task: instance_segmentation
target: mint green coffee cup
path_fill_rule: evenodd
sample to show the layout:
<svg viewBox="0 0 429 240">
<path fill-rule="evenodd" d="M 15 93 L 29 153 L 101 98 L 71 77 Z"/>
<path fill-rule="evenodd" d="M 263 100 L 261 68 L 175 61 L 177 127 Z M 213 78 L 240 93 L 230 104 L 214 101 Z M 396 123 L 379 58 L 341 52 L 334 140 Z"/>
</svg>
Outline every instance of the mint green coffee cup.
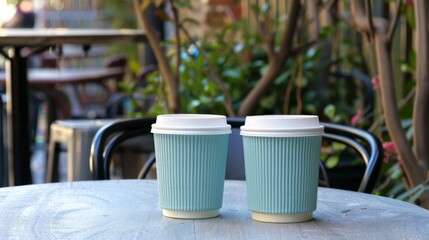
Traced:
<svg viewBox="0 0 429 240">
<path fill-rule="evenodd" d="M 152 125 L 152 132 L 154 136 L 155 152 L 157 163 L 158 192 L 160 205 L 164 216 L 173 218 L 190 219 L 209 218 L 218 216 L 222 205 L 228 143 L 231 126 L 226 124 L 226 116 L 198 114 L 167 114 L 158 116 L 156 123 Z"/>
<path fill-rule="evenodd" d="M 320 152 L 323 128 L 320 124 L 317 116 L 299 115 L 267 115 L 263 116 L 252 116 L 246 117 L 245 125 L 241 127 L 241 133 L 243 137 L 248 207 L 252 214 L 252 218 L 257 221 L 282 223 L 307 221 L 312 219 L 312 214 L 317 205 L 317 194 Z"/>
</svg>

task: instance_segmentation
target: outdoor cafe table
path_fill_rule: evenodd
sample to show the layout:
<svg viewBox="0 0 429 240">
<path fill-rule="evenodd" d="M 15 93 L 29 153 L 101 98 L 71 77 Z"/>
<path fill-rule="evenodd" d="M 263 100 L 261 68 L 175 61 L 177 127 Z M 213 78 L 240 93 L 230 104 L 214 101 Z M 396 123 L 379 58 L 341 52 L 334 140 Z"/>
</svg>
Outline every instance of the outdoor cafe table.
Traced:
<svg viewBox="0 0 429 240">
<path fill-rule="evenodd" d="M 57 46 L 65 44 L 75 44 L 85 46 L 89 46 L 93 44 L 110 44 L 120 42 L 142 42 L 146 40 L 145 35 L 142 31 L 134 30 L 92 29 L 66 29 L 61 28 L 57 29 L 0 29 L 0 54 L 7 58 L 6 71 L 6 92 L 9 97 L 7 104 L 8 126 L 8 141 L 7 139 L 9 166 L 9 185 L 17 185 L 30 184 L 32 180 L 30 168 L 30 149 L 28 129 L 28 93 L 27 70 L 27 55 L 22 55 L 21 49 L 26 47 L 34 49 L 34 53 L 40 52 L 51 46 Z"/>
<path fill-rule="evenodd" d="M 194 220 L 182 220 L 163 217 L 158 201 L 157 184 L 156 180 L 108 180 L 100 181 L 65 182 L 0 188 L 0 239 L 7 239 L 208 239 L 374 239 L 429 239 L 429 211 L 414 205 L 397 200 L 362 193 L 324 188 L 319 188 L 317 208 L 311 221 L 299 223 L 278 224 L 258 222 L 251 219 L 251 214 L 248 210 L 246 200 L 246 189 L 244 181 L 225 181 L 223 206 L 220 210 L 220 216 L 212 219 Z"/>
<path fill-rule="evenodd" d="M 58 91 L 54 88 L 58 85 L 63 85 L 68 84 L 72 85 L 101 82 L 108 79 L 115 79 L 124 75 L 124 69 L 120 67 L 112 67 L 110 68 L 97 68 L 75 69 L 53 69 L 43 68 L 29 69 L 27 78 L 29 87 L 32 89 L 46 93 L 48 97 L 53 98 L 55 103 L 62 111 L 64 118 L 71 118 L 71 107 L 73 99 L 69 99 L 67 95 L 64 92 Z M 0 72 L 0 84 L 4 84 L 6 80 L 5 72 Z"/>
</svg>

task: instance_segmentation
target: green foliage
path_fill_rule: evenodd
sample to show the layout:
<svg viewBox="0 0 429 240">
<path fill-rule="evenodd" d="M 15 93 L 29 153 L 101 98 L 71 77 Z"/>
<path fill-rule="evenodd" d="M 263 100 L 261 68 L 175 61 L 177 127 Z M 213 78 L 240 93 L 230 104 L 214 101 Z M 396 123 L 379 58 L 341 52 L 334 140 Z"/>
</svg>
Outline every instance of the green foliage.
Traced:
<svg viewBox="0 0 429 240">
<path fill-rule="evenodd" d="M 330 156 L 324 161 L 326 161 L 325 163 L 327 168 L 333 168 L 338 164 L 339 160 L 339 156 L 335 155 L 331 156 Z"/>
<path fill-rule="evenodd" d="M 324 109 L 324 113 L 326 117 L 327 116 L 330 120 L 331 118 L 331 120 L 335 118 L 336 110 L 335 105 L 331 104 L 327 105 Z"/>
<path fill-rule="evenodd" d="M 402 15 L 406 17 L 406 21 L 409 26 L 413 29 L 415 29 L 415 19 L 414 8 L 412 2 L 405 0 L 405 5 L 402 9 Z"/>
<path fill-rule="evenodd" d="M 409 59 L 401 62 L 401 71 L 404 73 L 409 73 L 414 75 L 415 74 L 416 66 L 416 51 L 415 53 L 414 49 L 411 49 Z"/>
<path fill-rule="evenodd" d="M 183 39 L 179 53 L 175 52 L 175 40 L 167 40 L 162 43 L 164 47 L 170 50 L 168 55 L 173 69 L 176 69 L 175 62 L 175 57 L 178 53 L 180 57 L 179 71 L 181 103 L 184 112 L 226 114 L 224 105 L 225 97 L 215 79 L 222 79 L 229 94 L 231 96 L 234 110 L 237 111 L 246 96 L 256 84 L 259 79 L 267 72 L 269 67 L 266 52 L 260 35 L 251 28 L 247 20 L 232 22 L 202 39 Z M 309 47 L 285 62 L 281 74 L 275 79 L 273 88 L 263 96 L 254 112 L 256 114 L 284 114 L 286 99 L 288 103 L 288 114 L 317 114 L 324 120 L 346 124 L 354 113 L 354 107 L 356 99 L 355 88 L 348 86 L 346 81 L 337 81 L 333 78 L 328 80 L 327 88 L 321 89 L 313 86 L 318 72 L 318 67 L 316 62 L 319 57 L 319 49 Z M 149 115 L 159 114 L 159 110 L 166 109 L 165 97 L 160 96 L 161 88 L 164 95 L 168 94 L 164 85 L 146 91 L 156 97 L 155 106 L 163 105 L 164 107 L 154 107 L 158 111 L 150 111 L 142 114 Z M 344 24 L 337 23 L 323 29 L 319 36 L 327 40 L 331 34 L 336 34 L 346 27 Z M 269 4 L 265 4 L 259 7 L 253 6 L 254 10 L 259 14 L 264 15 L 270 8 Z M 282 18 L 269 20 L 274 29 L 281 29 L 279 24 L 285 24 Z M 198 22 L 191 18 L 185 18 L 180 21 L 193 27 L 197 27 Z M 338 61 L 346 60 L 350 62 L 357 61 L 342 54 Z M 277 33 L 274 40 L 275 44 L 280 44 L 281 31 Z M 344 44 L 343 49 L 351 49 L 352 42 Z M 305 45 L 307 39 L 303 38 L 298 44 Z M 302 102 L 302 109 L 297 108 L 298 102 Z M 187 8 L 186 4 L 180 4 L 179 8 Z M 356 55 L 350 50 L 347 55 Z M 325 63 L 327 68 L 330 63 Z"/>
<path fill-rule="evenodd" d="M 405 191 L 396 198 L 404 201 L 407 201 L 411 203 L 415 203 L 423 192 L 425 191 L 429 191 L 429 178 L 427 178 L 425 182 L 416 186 L 408 191 Z"/>
<path fill-rule="evenodd" d="M 321 159 L 324 163 L 325 167 L 328 169 L 332 169 L 338 167 L 341 159 L 341 162 L 347 162 L 351 165 L 358 165 L 363 164 L 359 154 L 355 150 L 348 148 L 345 144 L 333 141 L 323 141 L 322 146 Z"/>
<path fill-rule="evenodd" d="M 206 38 L 197 41 L 190 39 L 182 43 L 180 55 L 181 64 L 179 68 L 180 89 L 182 109 L 186 112 L 195 113 L 207 113 L 226 114 L 224 107 L 224 95 L 215 80 L 217 78 L 222 79 L 232 99 L 234 110 L 238 111 L 242 101 L 268 69 L 268 61 L 260 35 L 249 30 L 248 21 L 230 23 Z M 317 115 L 321 106 L 316 100 L 316 95 L 311 88 L 310 84 L 316 73 L 314 61 L 317 57 L 317 51 L 310 47 L 300 58 L 288 60 L 284 66 L 284 71 L 274 80 L 274 88 L 263 97 L 255 110 L 255 114 L 283 114 L 284 96 L 289 83 L 305 91 L 304 102 L 304 112 Z M 290 105 L 290 114 L 297 113 L 296 102 L 298 97 L 292 92 Z M 173 52 L 169 57 L 173 66 L 176 53 Z M 174 42 L 170 41 L 164 41 L 165 46 L 171 47 Z M 296 77 L 301 70 L 301 79 Z M 156 96 L 159 92 L 151 92 Z M 158 98 L 158 102 L 166 100 Z"/>
<path fill-rule="evenodd" d="M 104 9 L 104 17 L 110 20 L 113 28 L 129 28 L 133 29 L 137 28 L 137 22 L 133 2 L 133 0 L 124 0 L 120 1 L 114 0 L 105 0 L 97 2 L 100 4 L 100 8 Z"/>
<path fill-rule="evenodd" d="M 249 32 L 245 22 L 235 22 L 227 25 L 219 31 L 214 32 L 210 39 L 201 39 L 197 41 L 193 39 L 189 39 L 182 44 L 179 55 L 181 64 L 179 67 L 180 90 L 182 108 L 185 112 L 194 113 L 209 113 L 226 114 L 224 106 L 225 97 L 214 79 L 222 79 L 233 101 L 233 106 L 237 111 L 245 96 L 254 85 L 261 75 L 259 69 L 264 68 L 267 64 L 266 56 L 263 53 L 260 36 L 254 33 Z M 146 89 L 151 94 L 157 96 L 157 100 L 154 106 L 165 105 L 165 98 L 160 97 L 159 91 L 165 91 L 165 85 L 158 88 Z M 174 63 L 176 52 L 172 52 L 170 56 L 171 64 L 175 68 Z M 171 41 L 164 41 L 165 46 L 170 47 L 175 42 Z M 147 115 L 153 115 L 159 112 L 148 111 Z"/>
</svg>

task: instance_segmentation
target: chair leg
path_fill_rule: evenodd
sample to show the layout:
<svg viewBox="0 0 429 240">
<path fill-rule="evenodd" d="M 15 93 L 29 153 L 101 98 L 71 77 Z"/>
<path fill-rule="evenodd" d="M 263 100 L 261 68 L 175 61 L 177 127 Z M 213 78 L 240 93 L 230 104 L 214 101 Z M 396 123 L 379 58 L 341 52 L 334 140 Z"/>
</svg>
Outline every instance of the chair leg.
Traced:
<svg viewBox="0 0 429 240">
<path fill-rule="evenodd" d="M 59 168 L 59 161 L 60 147 L 60 143 L 51 140 L 49 144 L 48 155 L 48 160 L 47 177 L 47 181 L 48 183 L 53 182 L 58 182 L 59 180 L 58 174 Z"/>
</svg>

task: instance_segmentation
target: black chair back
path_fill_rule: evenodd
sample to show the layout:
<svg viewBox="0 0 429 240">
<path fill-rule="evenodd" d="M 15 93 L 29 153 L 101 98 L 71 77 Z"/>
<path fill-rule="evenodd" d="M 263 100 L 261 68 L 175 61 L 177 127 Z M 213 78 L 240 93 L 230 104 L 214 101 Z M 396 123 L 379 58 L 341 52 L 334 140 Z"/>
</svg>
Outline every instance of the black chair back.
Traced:
<svg viewBox="0 0 429 240">
<path fill-rule="evenodd" d="M 134 119 L 119 121 L 109 124 L 99 129 L 93 139 L 90 158 L 90 169 L 94 179 L 110 179 L 110 165 L 113 154 L 118 147 L 125 141 L 132 138 L 148 134 L 151 134 L 151 125 L 156 122 L 156 118 L 137 118 L 139 119 Z"/>
<path fill-rule="evenodd" d="M 371 193 L 374 188 L 381 169 L 383 158 L 383 152 L 382 145 L 379 139 L 367 131 L 349 126 L 322 122 L 321 124 L 325 127 L 325 133 L 322 139 L 342 143 L 356 150 L 363 159 L 365 166 L 363 166 L 363 173 L 358 173 L 359 177 L 359 185 L 357 190 L 346 186 L 349 184 L 350 179 L 348 179 L 354 172 L 355 167 L 350 170 L 342 172 L 343 177 L 333 182 L 333 177 L 329 170 L 325 166 L 324 164 L 321 165 L 322 171 L 327 172 L 328 182 L 327 187 L 335 187 L 335 182 L 345 183 L 345 187 L 340 188 L 368 193 Z"/>
<path fill-rule="evenodd" d="M 133 137 L 150 134 L 151 126 L 157 120 L 154 118 L 144 118 L 140 119 L 134 119 L 115 122 L 100 129 L 95 136 L 92 144 L 90 161 L 92 174 L 94 179 L 110 179 L 110 162 L 113 154 L 120 144 L 126 140 Z M 364 130 L 342 125 L 327 123 L 321 123 L 325 128 L 324 140 L 340 142 L 356 150 L 365 162 L 365 166 L 360 181 L 359 187 L 352 190 L 369 193 L 373 191 L 381 166 L 383 154 L 381 143 L 375 136 Z M 244 123 L 244 118 L 227 118 L 227 122 L 231 125 L 232 131 L 229 144 L 227 166 L 225 179 L 245 180 L 243 145 L 240 133 L 240 128 Z M 333 187 L 329 169 L 321 162 L 320 181 L 320 185 L 328 187 Z M 140 173 L 138 178 L 146 178 L 151 168 L 157 159 L 153 156 L 147 160 Z M 348 173 L 344 173 L 347 179 Z M 341 180 L 347 182 L 346 179 Z"/>
</svg>

